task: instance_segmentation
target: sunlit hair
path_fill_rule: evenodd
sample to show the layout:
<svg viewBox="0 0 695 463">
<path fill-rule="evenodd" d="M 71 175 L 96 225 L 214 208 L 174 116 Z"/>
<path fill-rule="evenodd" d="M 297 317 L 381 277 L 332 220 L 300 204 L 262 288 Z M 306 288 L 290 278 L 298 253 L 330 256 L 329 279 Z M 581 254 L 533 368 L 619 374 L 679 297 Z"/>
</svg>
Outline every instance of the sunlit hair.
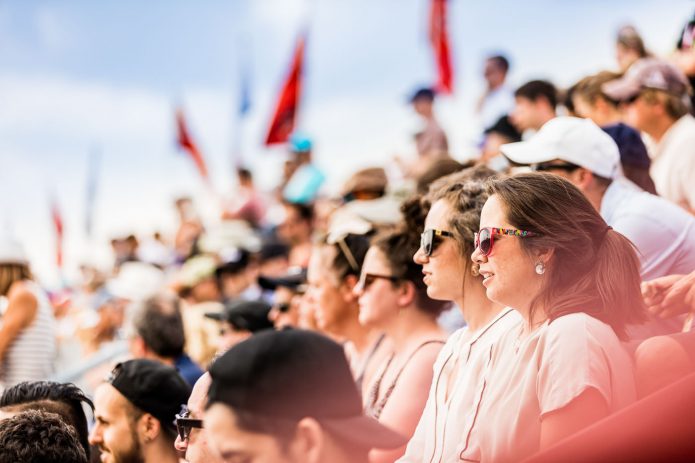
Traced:
<svg viewBox="0 0 695 463">
<path fill-rule="evenodd" d="M 359 278 L 364 258 L 369 247 L 370 236 L 366 235 L 348 233 L 345 236 L 333 241 L 329 241 L 328 236 L 320 237 L 317 242 L 317 250 L 322 251 L 329 249 L 333 251 L 332 259 L 324 264 L 332 274 L 337 284 L 341 284 L 349 274 Z"/>
<path fill-rule="evenodd" d="M 542 308 L 551 321 L 565 314 L 584 312 L 610 325 L 619 337 L 626 339 L 626 325 L 644 321 L 645 308 L 640 291 L 640 263 L 634 246 L 626 237 L 610 228 L 583 194 L 573 184 L 558 176 L 545 173 L 527 173 L 508 178 L 488 181 L 488 193 L 499 197 L 508 222 L 512 227 L 533 232 L 539 235 L 518 240 L 529 255 L 535 251 L 552 250 L 552 256 L 547 264 L 542 288 L 531 304 L 531 313 Z"/>
<path fill-rule="evenodd" d="M 16 263 L 2 263 L 0 266 L 0 295 L 7 296 L 10 288 L 15 281 L 32 280 L 33 278 L 28 265 Z"/>
<path fill-rule="evenodd" d="M 420 198 L 414 198 L 404 202 L 401 208 L 404 217 L 404 221 L 396 227 L 384 230 L 372 240 L 372 246 L 379 250 L 390 269 L 391 274 L 401 280 L 392 284 L 412 284 L 415 289 L 415 306 L 420 310 L 435 317 L 439 315 L 451 305 L 448 301 L 434 300 L 427 295 L 427 287 L 422 277 L 422 266 L 414 262 L 413 257 L 420 245 L 420 234 L 418 230 L 418 224 L 424 223 L 425 213 Z"/>
<path fill-rule="evenodd" d="M 596 74 L 587 76 L 583 78 L 574 85 L 574 92 L 573 96 L 581 98 L 592 105 L 600 98 L 615 107 L 617 106 L 617 102 L 608 97 L 602 90 L 603 84 L 614 80 L 620 77 L 622 74 L 610 71 L 602 71 Z"/>
</svg>

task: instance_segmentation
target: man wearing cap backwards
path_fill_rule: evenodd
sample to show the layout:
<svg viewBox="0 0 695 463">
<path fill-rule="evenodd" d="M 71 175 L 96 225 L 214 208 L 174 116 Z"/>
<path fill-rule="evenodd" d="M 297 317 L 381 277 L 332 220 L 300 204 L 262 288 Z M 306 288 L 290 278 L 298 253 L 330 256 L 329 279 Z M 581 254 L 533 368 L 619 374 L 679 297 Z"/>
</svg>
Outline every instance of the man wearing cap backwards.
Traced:
<svg viewBox="0 0 695 463">
<path fill-rule="evenodd" d="M 183 378 L 173 368 L 152 360 L 138 359 L 117 364 L 106 382 L 98 386 L 95 392 L 95 413 L 96 423 L 90 435 L 89 442 L 100 449 L 102 463 L 175 463 L 179 461 L 174 444 L 176 433 L 174 418 L 190 395 L 190 389 Z"/>
<path fill-rule="evenodd" d="M 631 240 L 636 246 L 641 263 L 641 272 L 643 279 L 647 280 L 671 274 L 684 274 L 695 268 L 695 218 L 667 200 L 640 190 L 621 176 L 619 150 L 614 140 L 590 120 L 570 117 L 558 117 L 546 123 L 531 141 L 501 145 L 502 153 L 516 163 L 528 165 L 538 171 L 547 171 L 566 178 L 579 188 L 599 212 L 608 224 Z M 676 322 L 664 330 L 678 330 Z"/>
<path fill-rule="evenodd" d="M 653 148 L 650 153 L 652 159 L 651 174 L 659 194 L 695 214 L 695 132 L 695 118 L 689 114 L 691 110 L 689 96 L 691 89 L 686 76 L 673 65 L 654 58 L 645 58 L 634 63 L 622 78 L 603 84 L 602 89 L 607 96 L 623 103 L 625 110 L 625 117 L 628 124 L 647 134 L 653 143 Z"/>
<path fill-rule="evenodd" d="M 297 327 L 299 323 L 301 295 L 305 292 L 307 284 L 306 279 L 306 269 L 299 268 L 295 267 L 290 269 L 285 275 L 275 278 L 264 276 L 258 277 L 258 282 L 261 287 L 267 290 L 273 291 L 273 304 L 268 315 L 269 320 L 273 323 L 276 329 L 282 329 L 292 327 Z"/>
<path fill-rule="evenodd" d="M 324 336 L 304 330 L 285 330 L 260 333 L 237 345 L 217 360 L 210 369 L 212 380 L 204 423 L 211 448 L 224 462 L 283 463 L 366 463 L 368 451 L 372 448 L 397 448 L 405 443 L 406 439 L 363 414 L 360 397 L 354 382 L 342 347 Z"/>
</svg>

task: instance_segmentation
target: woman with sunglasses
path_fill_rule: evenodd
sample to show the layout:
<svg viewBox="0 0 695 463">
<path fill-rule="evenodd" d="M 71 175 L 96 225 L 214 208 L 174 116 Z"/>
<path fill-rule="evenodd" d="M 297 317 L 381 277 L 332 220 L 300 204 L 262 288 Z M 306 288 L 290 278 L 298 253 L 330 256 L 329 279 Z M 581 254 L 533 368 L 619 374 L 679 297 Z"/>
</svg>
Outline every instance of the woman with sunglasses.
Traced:
<svg viewBox="0 0 695 463">
<path fill-rule="evenodd" d="M 625 335 L 626 324 L 643 321 L 644 307 L 640 291 L 639 261 L 633 246 L 626 238 L 610 228 L 578 189 L 561 177 L 540 173 L 532 173 L 490 182 L 488 188 L 489 197 L 482 211 L 473 260 L 479 267 L 487 295 L 492 301 L 516 308 L 524 321 L 503 335 L 493 349 L 477 416 L 460 457 L 468 461 L 518 461 L 553 444 L 632 402 L 636 398 L 632 361 L 620 341 Z"/>
<path fill-rule="evenodd" d="M 383 336 L 380 332 L 361 326 L 358 319 L 359 311 L 357 297 L 353 291 L 359 279 L 362 264 L 369 245 L 369 237 L 363 234 L 347 233 L 336 238 L 332 237 L 324 239 L 313 247 L 307 273 L 307 290 L 303 303 L 312 309 L 318 330 L 344 344 L 347 357 L 359 388 L 361 388 L 363 378 L 367 378 L 372 370 L 370 365 L 384 355 L 385 350 L 382 344 Z"/>
<path fill-rule="evenodd" d="M 437 301 L 428 297 L 427 288 L 422 279 L 422 267 L 411 260 L 419 245 L 419 237 L 416 231 L 418 221 L 423 214 L 419 201 L 409 201 L 402 209 L 406 221 L 395 229 L 384 231 L 374 239 L 366 255 L 360 280 L 354 291 L 359 297 L 359 320 L 362 325 L 385 333 L 391 353 L 378 366 L 370 384 L 364 384 L 363 395 L 366 413 L 405 436 L 412 436 L 424 407 L 432 378 L 433 364 L 446 339 L 446 334 L 437 323 L 437 318 L 450 304 L 446 301 Z M 370 454 L 370 463 L 392 463 L 405 452 L 405 447 L 389 451 L 373 450 Z"/>
<path fill-rule="evenodd" d="M 434 299 L 455 302 L 467 324 L 449 337 L 434 365 L 434 374 L 426 405 L 415 433 L 409 443 L 405 455 L 399 462 L 444 462 L 457 461 L 467 438 L 466 432 L 475 418 L 475 403 L 485 386 L 481 373 L 489 360 L 489 347 L 506 331 L 521 321 L 516 311 L 490 301 L 486 296 L 481 277 L 469 258 L 474 248 L 474 234 L 478 229 L 481 210 L 488 196 L 482 181 L 496 174 L 488 168 L 479 166 L 453 174 L 436 181 L 423 201 L 426 207 L 431 204 L 425 220 L 420 247 L 414 255 L 415 262 L 422 265 L 428 295 Z"/>
</svg>

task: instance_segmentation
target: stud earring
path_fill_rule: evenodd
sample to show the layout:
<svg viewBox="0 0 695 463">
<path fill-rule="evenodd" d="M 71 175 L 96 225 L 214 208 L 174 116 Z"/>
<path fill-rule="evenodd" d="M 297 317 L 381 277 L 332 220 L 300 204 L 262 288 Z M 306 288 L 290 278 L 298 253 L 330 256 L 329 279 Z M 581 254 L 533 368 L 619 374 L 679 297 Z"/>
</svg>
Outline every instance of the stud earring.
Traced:
<svg viewBox="0 0 695 463">
<path fill-rule="evenodd" d="M 538 262 L 535 266 L 535 272 L 539 275 L 543 275 L 545 272 L 545 266 L 542 262 Z"/>
</svg>

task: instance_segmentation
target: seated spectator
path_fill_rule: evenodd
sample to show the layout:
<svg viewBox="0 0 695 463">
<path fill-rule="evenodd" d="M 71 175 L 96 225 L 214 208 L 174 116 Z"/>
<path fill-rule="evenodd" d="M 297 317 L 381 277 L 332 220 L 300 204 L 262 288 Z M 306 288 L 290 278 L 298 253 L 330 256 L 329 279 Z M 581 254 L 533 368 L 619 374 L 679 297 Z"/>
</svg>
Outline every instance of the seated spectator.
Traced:
<svg viewBox="0 0 695 463">
<path fill-rule="evenodd" d="M 284 219 L 277 227 L 277 233 L 279 238 L 290 247 L 289 258 L 289 265 L 293 266 L 306 267 L 311 253 L 311 245 L 314 213 L 313 206 L 299 203 L 283 202 L 284 214 Z"/>
<path fill-rule="evenodd" d="M 83 391 L 73 384 L 59 383 L 48 381 L 39 381 L 35 382 L 22 382 L 5 390 L 0 397 L 0 418 L 5 418 L 29 410 L 37 410 L 58 414 L 65 423 L 74 427 L 78 439 L 85 452 L 86 457 L 90 458 L 90 449 L 88 439 L 88 423 L 83 406 L 84 403 L 94 413 L 94 405 L 91 399 L 86 396 Z"/>
<path fill-rule="evenodd" d="M 364 376 L 372 361 L 378 362 L 386 352 L 382 344 L 384 334 L 362 326 L 359 322 L 359 308 L 357 295 L 353 291 L 358 281 L 363 261 L 369 245 L 369 239 L 365 234 L 347 233 L 337 233 L 325 238 L 314 247 L 308 269 L 308 285 L 306 297 L 306 303 L 312 306 L 318 329 L 325 334 L 343 343 L 354 375 L 360 389 L 363 380 L 369 382 L 370 378 Z M 369 232 L 370 224 L 355 222 L 355 227 L 363 225 L 367 228 L 359 231 Z"/>
<path fill-rule="evenodd" d="M 182 407 L 181 413 L 176 416 L 176 425 L 178 433 L 175 443 L 176 449 L 181 452 L 186 462 L 191 463 L 222 463 L 222 460 L 217 457 L 212 451 L 209 444 L 206 430 L 203 427 L 203 415 L 208 399 L 208 390 L 210 386 L 211 380 L 209 373 L 205 373 L 194 385 L 186 406 Z"/>
<path fill-rule="evenodd" d="M 648 57 L 649 55 L 640 35 L 634 26 L 626 25 L 619 29 L 616 39 L 616 60 L 622 73 L 626 72 L 637 60 Z"/>
<path fill-rule="evenodd" d="M 428 295 L 433 299 L 455 302 L 466 324 L 450 336 L 435 362 L 433 381 L 422 416 L 404 455 L 398 462 L 406 463 L 428 461 L 453 461 L 458 459 L 463 446 L 460 436 L 465 435 L 477 412 L 476 402 L 485 382 L 484 367 L 489 360 L 490 347 L 507 331 L 519 323 L 520 315 L 511 308 L 505 308 L 487 298 L 477 266 L 469 258 L 475 248 L 474 236 L 479 226 L 480 212 L 488 196 L 483 179 L 494 177 L 494 172 L 482 165 L 440 179 L 431 186 L 430 192 L 422 201 L 428 212 L 418 228 L 425 228 L 419 248 L 414 256 L 414 261 L 422 265 Z"/>
<path fill-rule="evenodd" d="M 256 283 L 257 273 L 257 267 L 251 256 L 250 252 L 244 249 L 233 248 L 221 251 L 220 256 L 221 262 L 215 270 L 215 274 L 220 290 L 223 301 L 230 301 L 238 298 L 251 299 L 259 299 L 261 296 L 261 290 Z"/>
<path fill-rule="evenodd" d="M 99 447 L 101 454 L 101 462 L 108 463 L 135 461 L 146 463 L 178 463 L 179 459 L 174 444 L 177 432 L 174 420 L 182 404 L 186 403 L 190 394 L 191 388 L 175 369 L 159 362 L 147 359 L 137 359 L 117 364 L 107 381 L 98 386 L 95 392 L 95 413 L 96 423 L 90 434 L 90 443 Z"/>
<path fill-rule="evenodd" d="M 28 260 L 20 243 L 12 237 L 0 235 L 0 297 L 6 298 L 7 304 L 0 323 L 0 390 L 23 381 L 41 380 L 51 376 L 57 352 L 56 337 L 56 324 L 51 303 L 43 289 L 34 281 Z"/>
<path fill-rule="evenodd" d="M 619 78 L 621 74 L 616 73 L 609 71 L 603 71 L 596 74 L 585 77 L 575 84 L 572 101 L 578 117 L 589 118 L 598 125 L 602 127 L 609 125 L 616 124 L 622 121 L 622 115 L 618 107 L 618 102 L 608 97 L 602 90 L 602 85 Z"/>
<path fill-rule="evenodd" d="M 259 277 L 259 283 L 262 288 L 273 291 L 272 300 L 273 304 L 267 317 L 273 322 L 275 329 L 281 329 L 299 326 L 301 296 L 305 293 L 307 285 L 306 278 L 306 270 L 296 268 L 286 274 L 286 275 L 275 278 L 263 277 Z"/>
<path fill-rule="evenodd" d="M 581 190 L 609 225 L 632 241 L 637 248 L 642 264 L 641 274 L 645 280 L 671 274 L 686 273 L 695 268 L 695 218 L 661 198 L 639 190 L 619 179 L 620 159 L 619 149 L 613 139 L 592 122 L 585 119 L 566 117 L 559 117 L 547 123 L 531 141 L 502 145 L 502 152 L 514 162 L 530 166 L 537 171 L 546 171 L 566 178 Z"/>
<path fill-rule="evenodd" d="M 0 463 L 87 463 L 88 459 L 80 443 L 75 429 L 63 422 L 57 414 L 36 410 L 28 410 L 0 421 Z"/>
<path fill-rule="evenodd" d="M 167 365 L 174 366 L 188 383 L 191 387 L 203 373 L 201 369 L 184 351 L 185 339 L 184 328 L 179 299 L 172 295 L 161 294 L 146 301 L 136 314 L 133 321 L 134 333 L 130 340 L 130 351 L 134 358 L 146 358 L 159 361 Z"/>
<path fill-rule="evenodd" d="M 403 437 L 362 414 L 360 395 L 355 386 L 342 346 L 318 334 L 301 330 L 284 330 L 261 333 L 233 347 L 214 363 L 209 371 L 212 379 L 204 422 L 209 444 L 224 461 L 263 461 L 281 463 L 366 463 L 369 450 L 373 448 L 396 448 L 404 443 Z"/>
<path fill-rule="evenodd" d="M 695 212 L 695 191 L 692 187 L 695 182 L 695 119 L 690 113 L 689 94 L 692 90 L 686 77 L 679 69 L 668 63 L 652 58 L 640 60 L 633 65 L 622 78 L 603 84 L 602 89 L 607 96 L 622 103 L 627 124 L 645 133 L 650 138 L 651 175 L 659 195 L 679 205 L 692 213 Z"/>
<path fill-rule="evenodd" d="M 224 352 L 233 346 L 260 331 L 274 328 L 273 323 L 269 320 L 268 315 L 270 311 L 270 305 L 262 301 L 254 301 L 238 299 L 226 303 L 222 312 L 216 312 L 206 313 L 205 316 L 220 323 L 220 338 L 218 348 L 218 353 Z"/>
<path fill-rule="evenodd" d="M 481 156 L 477 162 L 484 164 L 495 171 L 500 172 L 506 171 L 509 167 L 509 163 L 500 151 L 500 146 L 507 143 L 511 143 L 521 141 L 521 134 L 511 123 L 508 116 L 505 115 L 501 118 L 493 125 L 484 130 L 485 136 Z"/>
<path fill-rule="evenodd" d="M 620 341 L 626 337 L 626 326 L 643 320 L 644 306 L 640 292 L 639 260 L 630 241 L 610 228 L 583 194 L 567 180 L 551 174 L 528 173 L 489 182 L 489 197 L 481 212 L 480 226 L 472 259 L 479 267 L 488 298 L 504 306 L 514 307 L 524 320 L 503 334 L 492 348 L 486 381 L 476 407 L 479 412 L 464 434 L 468 437 L 460 454 L 462 460 L 489 461 L 517 461 L 553 445 L 564 438 L 630 404 L 636 399 L 632 360 Z"/>
<path fill-rule="evenodd" d="M 286 244 L 275 241 L 270 241 L 263 244 L 258 255 L 258 271 L 259 275 L 269 277 L 279 277 L 285 274 L 289 268 L 289 248 Z"/>
<path fill-rule="evenodd" d="M 371 381 L 363 384 L 363 398 L 365 406 L 365 413 L 407 437 L 412 435 L 423 410 L 432 379 L 433 364 L 446 338 L 446 334 L 437 323 L 437 318 L 450 304 L 446 301 L 436 301 L 428 297 L 427 288 L 422 277 L 422 266 L 414 262 L 412 257 L 419 246 L 418 221 L 423 214 L 419 201 L 411 201 L 404 209 L 406 221 L 395 229 L 385 231 L 374 238 L 364 260 L 361 277 L 354 290 L 359 297 L 359 320 L 362 325 L 384 333 L 391 351 L 390 355 L 379 364 L 375 363 Z M 405 448 L 398 448 L 388 452 L 377 450 L 370 452 L 370 462 L 392 462 L 404 453 Z"/>
<path fill-rule="evenodd" d="M 556 107 L 558 99 L 556 88 L 550 82 L 538 80 L 528 82 L 515 90 L 515 107 L 509 116 L 512 123 L 518 131 L 523 133 L 523 138 L 526 139 L 541 128 L 545 123 L 556 116 Z"/>
<path fill-rule="evenodd" d="M 646 147 L 638 131 L 622 123 L 605 126 L 601 128 L 611 136 L 619 148 L 622 171 L 626 178 L 645 191 L 656 196 L 656 188 L 652 179 L 649 173 L 651 164 Z"/>
<path fill-rule="evenodd" d="M 237 187 L 234 192 L 233 200 L 227 203 L 221 215 L 223 220 L 244 220 L 256 229 L 262 224 L 265 213 L 265 208 L 261 194 L 254 185 L 252 172 L 248 169 L 240 167 L 236 169 L 237 177 Z"/>
<path fill-rule="evenodd" d="M 448 143 L 446 134 L 437 122 L 434 112 L 435 92 L 430 88 L 421 88 L 414 92 L 410 100 L 414 110 L 422 119 L 424 124 L 423 129 L 414 136 L 417 150 L 419 157 L 436 157 L 440 155 L 448 153 Z"/>
</svg>

